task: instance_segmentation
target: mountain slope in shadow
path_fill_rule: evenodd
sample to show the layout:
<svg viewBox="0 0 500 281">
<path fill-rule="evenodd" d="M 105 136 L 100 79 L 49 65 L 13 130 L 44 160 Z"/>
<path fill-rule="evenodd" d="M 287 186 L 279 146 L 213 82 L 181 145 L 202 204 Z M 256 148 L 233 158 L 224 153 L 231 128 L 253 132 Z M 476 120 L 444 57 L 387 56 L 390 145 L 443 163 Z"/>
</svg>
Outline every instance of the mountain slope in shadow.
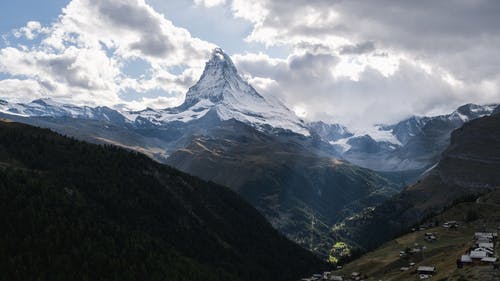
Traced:
<svg viewBox="0 0 500 281">
<path fill-rule="evenodd" d="M 48 130 L 2 121 L 0 125 L 0 226 L 0 268 L 2 277 L 11 280 L 295 280 L 312 271 L 323 269 L 325 265 L 310 253 L 283 237 L 254 209 L 235 193 L 224 187 L 201 180 L 155 162 L 145 156 L 114 147 L 93 145 L 63 137 Z"/>
</svg>

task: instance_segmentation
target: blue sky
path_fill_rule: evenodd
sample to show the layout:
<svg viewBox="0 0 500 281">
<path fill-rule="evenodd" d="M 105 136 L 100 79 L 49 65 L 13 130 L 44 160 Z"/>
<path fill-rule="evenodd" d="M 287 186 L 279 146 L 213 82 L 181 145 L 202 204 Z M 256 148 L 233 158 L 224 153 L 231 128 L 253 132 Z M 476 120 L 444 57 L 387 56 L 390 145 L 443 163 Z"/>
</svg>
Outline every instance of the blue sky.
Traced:
<svg viewBox="0 0 500 281">
<path fill-rule="evenodd" d="M 17 0 L 15 1 L 4 1 L 0 2 L 0 30 L 3 32 L 25 25 L 29 21 L 35 20 L 47 24 L 57 19 L 62 9 L 69 1 L 65 0 L 35 1 L 37 0 Z"/>
<path fill-rule="evenodd" d="M 391 123 L 410 116 L 447 113 L 462 104 L 471 102 L 480 104 L 500 102 L 500 53 L 500 30 L 497 17 L 500 12 L 500 2 L 492 0 L 472 2 L 455 0 L 431 1 L 401 1 L 381 0 L 367 1 L 243 0 L 68 0 L 34 1 L 19 0 L 0 2 L 0 98 L 17 102 L 46 97 L 74 104 L 103 105 L 134 109 L 175 106 L 181 103 L 188 88 L 196 82 L 213 48 L 219 45 L 232 57 L 241 75 L 262 94 L 276 96 L 304 119 L 323 120 L 361 127 L 376 123 Z"/>
</svg>

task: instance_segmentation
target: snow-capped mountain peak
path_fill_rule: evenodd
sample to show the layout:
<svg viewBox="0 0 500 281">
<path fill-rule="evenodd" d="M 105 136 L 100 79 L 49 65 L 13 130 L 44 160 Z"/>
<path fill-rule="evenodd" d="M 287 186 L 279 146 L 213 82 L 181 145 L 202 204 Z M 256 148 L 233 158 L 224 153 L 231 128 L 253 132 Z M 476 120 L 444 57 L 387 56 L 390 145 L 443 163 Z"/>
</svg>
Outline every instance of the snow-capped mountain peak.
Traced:
<svg viewBox="0 0 500 281">
<path fill-rule="evenodd" d="M 289 130 L 304 135 L 309 135 L 309 131 L 301 120 L 290 110 L 283 104 L 276 99 L 270 97 L 266 98 L 261 95 L 239 75 L 237 70 L 230 57 L 224 53 L 222 49 L 218 48 L 213 51 L 211 58 L 206 64 L 203 74 L 197 83 L 189 89 L 183 104 L 175 108 L 165 109 L 162 118 L 164 121 L 176 119 L 174 120 L 185 122 L 202 117 L 211 110 L 216 111 L 218 117 L 222 120 L 234 119 L 249 124 L 259 129 L 270 128 L 268 127 Z"/>
<path fill-rule="evenodd" d="M 208 100 L 215 104 L 220 103 L 228 99 L 240 99 L 244 100 L 250 98 L 256 99 L 259 102 L 265 102 L 265 99 L 259 94 L 247 83 L 240 76 L 230 57 L 219 48 L 218 48 L 213 51 L 211 58 L 206 64 L 203 74 L 197 83 L 188 90 L 185 101 L 179 108 L 186 109 L 203 100 Z"/>
<path fill-rule="evenodd" d="M 116 121 L 122 123 L 133 123 L 139 126 L 145 125 L 162 126 L 172 122 L 189 122 L 203 117 L 210 112 L 221 121 L 234 119 L 252 126 L 260 130 L 275 132 L 277 128 L 308 136 L 309 131 L 301 120 L 281 102 L 271 97 L 263 97 L 249 84 L 240 76 L 230 57 L 219 48 L 213 51 L 211 58 L 206 64 L 204 71 L 198 82 L 188 90 L 183 104 L 175 108 L 159 109 L 147 109 L 140 111 L 114 110 L 106 107 L 96 107 L 78 106 L 59 103 L 49 99 L 41 99 L 26 103 L 12 104 L 5 101 L 0 101 L 0 113 L 29 117 L 62 117 L 86 119 L 97 119 L 107 121 Z"/>
</svg>

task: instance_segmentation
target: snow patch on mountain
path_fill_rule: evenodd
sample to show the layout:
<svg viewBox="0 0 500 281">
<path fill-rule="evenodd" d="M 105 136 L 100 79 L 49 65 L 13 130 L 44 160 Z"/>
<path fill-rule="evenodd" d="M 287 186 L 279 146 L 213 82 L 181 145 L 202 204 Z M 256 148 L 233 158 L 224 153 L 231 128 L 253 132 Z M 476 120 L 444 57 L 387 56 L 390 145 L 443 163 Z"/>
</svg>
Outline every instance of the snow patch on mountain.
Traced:
<svg viewBox="0 0 500 281">
<path fill-rule="evenodd" d="M 397 146 L 401 146 L 402 144 L 392 132 L 392 130 L 385 130 L 382 126 L 378 125 L 372 127 L 366 128 L 362 130 L 354 131 L 354 137 L 360 137 L 358 136 L 368 135 L 374 140 L 378 142 L 387 142 L 393 144 Z"/>
<path fill-rule="evenodd" d="M 337 151 L 341 152 L 339 153 L 344 153 L 351 149 L 352 147 L 352 146 L 348 144 L 349 140 L 353 137 L 348 137 L 350 138 L 345 138 L 334 141 L 330 141 L 329 143 L 335 147 Z"/>
</svg>

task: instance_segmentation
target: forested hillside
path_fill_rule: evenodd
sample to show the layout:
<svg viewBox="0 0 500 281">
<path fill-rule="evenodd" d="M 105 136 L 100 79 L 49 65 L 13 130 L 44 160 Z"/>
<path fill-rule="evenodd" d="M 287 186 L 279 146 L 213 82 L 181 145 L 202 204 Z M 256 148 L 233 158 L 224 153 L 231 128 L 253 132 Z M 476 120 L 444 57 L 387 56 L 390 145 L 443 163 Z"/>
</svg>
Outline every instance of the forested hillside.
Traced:
<svg viewBox="0 0 500 281">
<path fill-rule="evenodd" d="M 233 192 L 222 186 L 206 182 L 155 162 L 145 156 L 114 147 L 93 145 L 60 136 L 48 130 L 2 121 L 0 127 L 0 280 L 295 280 L 308 273 L 320 270 L 325 265 L 308 252 L 279 235 L 259 213 Z"/>
</svg>

